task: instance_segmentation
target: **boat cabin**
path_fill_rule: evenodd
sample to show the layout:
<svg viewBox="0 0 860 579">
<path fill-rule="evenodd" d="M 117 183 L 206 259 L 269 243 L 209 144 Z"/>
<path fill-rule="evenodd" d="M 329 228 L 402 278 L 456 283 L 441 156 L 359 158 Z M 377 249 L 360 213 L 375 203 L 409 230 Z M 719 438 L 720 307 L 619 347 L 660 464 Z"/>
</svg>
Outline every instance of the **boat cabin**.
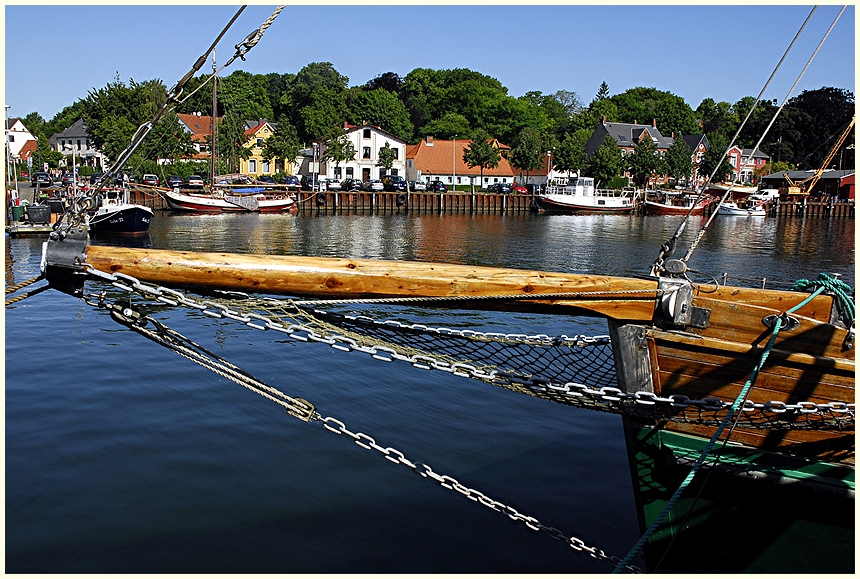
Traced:
<svg viewBox="0 0 860 579">
<path fill-rule="evenodd" d="M 581 197 L 590 197 L 594 196 L 594 177 L 570 177 L 568 178 L 558 178 L 551 180 L 549 188 L 549 192 L 555 194 L 571 195 Z"/>
</svg>

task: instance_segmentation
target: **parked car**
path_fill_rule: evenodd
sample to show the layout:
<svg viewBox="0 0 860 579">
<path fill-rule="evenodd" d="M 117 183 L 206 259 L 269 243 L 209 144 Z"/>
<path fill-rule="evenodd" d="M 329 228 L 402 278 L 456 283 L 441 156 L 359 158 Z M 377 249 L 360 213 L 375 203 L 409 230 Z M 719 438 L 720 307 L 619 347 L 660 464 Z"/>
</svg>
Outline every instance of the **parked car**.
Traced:
<svg viewBox="0 0 860 579">
<path fill-rule="evenodd" d="M 342 190 L 347 191 L 361 191 L 364 185 L 361 180 L 348 178 L 341 182 L 341 186 Z"/>
<path fill-rule="evenodd" d="M 142 184 L 146 185 L 157 186 L 160 184 L 160 180 L 156 175 L 152 174 L 144 174 L 142 180 Z"/>
<path fill-rule="evenodd" d="M 301 185 L 299 177 L 295 175 L 286 175 L 281 179 L 281 183 L 289 186 L 298 187 Z"/>
<path fill-rule="evenodd" d="M 258 183 L 275 185 L 276 183 L 275 179 L 271 176 L 265 175 L 261 176 L 260 176 L 256 179 Z"/>
<path fill-rule="evenodd" d="M 527 187 L 516 182 L 515 181 L 512 185 L 513 193 L 522 194 L 526 194 L 529 192 L 528 191 Z"/>
<path fill-rule="evenodd" d="M 171 188 L 182 187 L 182 178 L 176 175 L 172 175 L 167 177 L 166 182 L 167 186 Z"/>
<path fill-rule="evenodd" d="M 96 172 L 91 175 L 89 179 L 89 183 L 91 184 L 95 184 L 104 176 L 104 172 Z"/>
<path fill-rule="evenodd" d="M 447 192 L 448 190 L 444 183 L 440 180 L 436 180 L 428 183 L 426 187 L 427 187 L 426 191 L 437 192 Z"/>
<path fill-rule="evenodd" d="M 405 192 L 407 189 L 406 181 L 402 176 L 396 175 L 386 175 L 381 178 L 385 191 L 392 191 Z"/>
<path fill-rule="evenodd" d="M 492 193 L 497 193 L 508 194 L 512 192 L 512 188 L 509 183 L 499 182 L 490 184 L 487 188 L 487 192 Z"/>
<path fill-rule="evenodd" d="M 72 185 L 78 180 L 74 174 L 70 172 L 67 172 L 62 175 L 61 181 L 62 185 L 67 187 Z"/>
<path fill-rule="evenodd" d="M 115 180 L 115 184 L 120 185 L 124 184 L 124 175 L 127 179 L 128 183 L 136 183 L 136 178 L 133 174 L 122 172 L 116 176 Z"/>
<path fill-rule="evenodd" d="M 306 175 L 302 177 L 300 183 L 303 190 L 309 191 L 311 190 L 316 191 L 320 191 L 320 182 L 318 178 L 314 175 Z"/>
<path fill-rule="evenodd" d="M 370 180 L 365 183 L 365 191 L 384 191 L 384 185 L 381 180 L 375 179 L 377 180 Z"/>
<path fill-rule="evenodd" d="M 186 183 L 187 187 L 192 188 L 203 188 L 204 182 L 201 176 L 197 175 L 191 175 L 186 179 Z"/>
<path fill-rule="evenodd" d="M 426 191 L 427 187 L 426 183 L 422 181 L 409 181 L 409 187 L 411 191 Z"/>
<path fill-rule="evenodd" d="M 40 186 L 52 186 L 53 182 L 49 174 L 45 172 L 36 172 L 32 174 L 31 182 L 33 187 L 36 187 L 37 183 Z"/>
<path fill-rule="evenodd" d="M 326 179 L 326 189 L 329 190 L 337 191 L 341 190 L 342 186 L 341 181 L 337 179 Z"/>
</svg>

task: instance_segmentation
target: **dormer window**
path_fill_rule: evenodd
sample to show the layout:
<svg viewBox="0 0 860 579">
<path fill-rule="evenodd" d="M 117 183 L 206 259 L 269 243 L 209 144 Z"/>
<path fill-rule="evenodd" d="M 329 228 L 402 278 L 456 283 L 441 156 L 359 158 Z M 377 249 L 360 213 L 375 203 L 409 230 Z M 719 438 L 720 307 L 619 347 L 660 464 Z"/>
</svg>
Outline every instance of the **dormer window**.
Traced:
<svg viewBox="0 0 860 579">
<path fill-rule="evenodd" d="M 371 129 L 367 128 L 363 129 L 363 138 L 366 139 L 370 139 L 371 137 Z"/>
</svg>

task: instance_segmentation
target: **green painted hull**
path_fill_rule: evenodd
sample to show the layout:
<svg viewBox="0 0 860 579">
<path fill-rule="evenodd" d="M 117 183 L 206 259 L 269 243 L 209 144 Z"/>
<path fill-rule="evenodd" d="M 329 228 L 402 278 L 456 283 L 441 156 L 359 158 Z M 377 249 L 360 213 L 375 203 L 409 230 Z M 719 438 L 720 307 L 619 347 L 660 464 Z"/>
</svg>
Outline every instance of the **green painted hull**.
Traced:
<svg viewBox="0 0 860 579">
<path fill-rule="evenodd" d="M 648 572 L 673 573 L 705 572 L 710 573 L 853 573 L 855 568 L 854 501 L 854 468 L 789 458 L 739 447 L 733 447 L 717 452 L 726 468 L 701 469 L 644 548 L 643 553 Z M 638 513 L 642 532 L 653 522 L 689 471 L 707 440 L 686 435 L 635 426 L 624 420 Z"/>
</svg>

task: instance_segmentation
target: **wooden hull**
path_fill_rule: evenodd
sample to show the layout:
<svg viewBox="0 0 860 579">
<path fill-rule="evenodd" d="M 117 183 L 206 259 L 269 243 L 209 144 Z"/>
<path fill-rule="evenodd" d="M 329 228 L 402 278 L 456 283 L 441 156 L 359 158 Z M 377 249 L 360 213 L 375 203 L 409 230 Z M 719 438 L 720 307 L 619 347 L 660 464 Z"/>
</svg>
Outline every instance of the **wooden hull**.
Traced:
<svg viewBox="0 0 860 579">
<path fill-rule="evenodd" d="M 162 192 L 170 208 L 179 211 L 212 213 L 257 211 L 264 213 L 275 213 L 289 211 L 296 202 L 289 196 L 266 197 L 265 199 L 256 200 L 256 203 L 244 205 L 240 202 L 232 202 L 224 197 L 213 196 L 206 194 L 184 194 L 168 191 Z"/>
<path fill-rule="evenodd" d="M 702 215 L 706 204 L 698 203 L 690 212 L 691 206 L 682 206 L 672 205 L 650 201 L 645 201 L 645 211 L 647 214 L 658 215 L 686 215 L 689 213 L 692 215 Z"/>
</svg>

